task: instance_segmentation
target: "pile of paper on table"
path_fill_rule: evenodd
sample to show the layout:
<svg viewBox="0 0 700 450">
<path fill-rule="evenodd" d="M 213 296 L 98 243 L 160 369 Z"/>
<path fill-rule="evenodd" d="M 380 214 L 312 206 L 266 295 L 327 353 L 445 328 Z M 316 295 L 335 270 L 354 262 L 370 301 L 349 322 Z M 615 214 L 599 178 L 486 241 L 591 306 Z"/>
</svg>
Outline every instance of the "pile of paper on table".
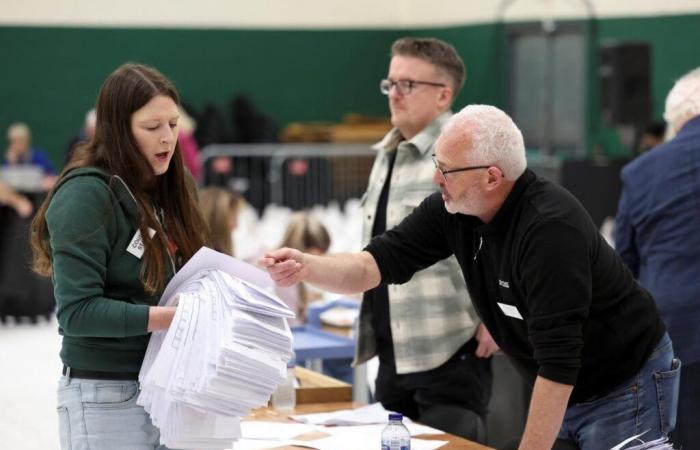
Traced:
<svg viewBox="0 0 700 450">
<path fill-rule="evenodd" d="M 265 273 L 245 263 L 204 247 L 180 270 L 168 285 L 162 297 L 161 306 L 178 306 L 170 328 L 166 331 L 153 333 L 140 372 L 141 393 L 137 401 L 150 414 L 153 424 L 161 430 L 160 443 L 171 448 L 222 449 L 231 447 L 233 441 L 240 437 L 240 418 L 250 415 L 251 409 L 266 405 L 271 394 L 278 385 L 284 382 L 287 374 L 286 365 L 292 354 L 292 335 L 286 319 L 295 316 L 281 300 L 271 293 L 271 282 Z"/>
</svg>

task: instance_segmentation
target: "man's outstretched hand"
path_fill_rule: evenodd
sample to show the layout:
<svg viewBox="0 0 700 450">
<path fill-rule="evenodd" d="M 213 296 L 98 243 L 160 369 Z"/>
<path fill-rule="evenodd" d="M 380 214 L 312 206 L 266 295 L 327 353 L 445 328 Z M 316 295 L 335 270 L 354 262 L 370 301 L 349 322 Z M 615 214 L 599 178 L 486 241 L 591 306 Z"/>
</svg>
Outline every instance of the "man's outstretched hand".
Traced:
<svg viewBox="0 0 700 450">
<path fill-rule="evenodd" d="M 258 265 L 267 270 L 272 280 L 279 286 L 287 287 L 302 281 L 307 274 L 308 270 L 304 264 L 304 254 L 297 250 L 289 248 L 282 248 L 267 253 L 262 257 L 258 259 Z"/>
</svg>

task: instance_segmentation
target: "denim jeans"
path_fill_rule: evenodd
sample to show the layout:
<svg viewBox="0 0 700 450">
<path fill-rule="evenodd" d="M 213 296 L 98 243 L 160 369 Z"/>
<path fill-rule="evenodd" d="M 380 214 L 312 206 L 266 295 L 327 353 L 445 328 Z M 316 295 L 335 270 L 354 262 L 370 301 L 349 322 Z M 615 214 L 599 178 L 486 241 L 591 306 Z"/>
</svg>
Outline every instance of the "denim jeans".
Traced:
<svg viewBox="0 0 700 450">
<path fill-rule="evenodd" d="M 70 378 L 62 376 L 59 382 L 57 410 L 59 417 L 59 433 L 62 450 L 163 450 L 167 448 L 159 445 L 159 431 L 151 422 L 150 417 L 141 406 L 135 403 L 140 391 L 138 381 L 103 380 Z"/>
<path fill-rule="evenodd" d="M 646 442 L 668 434 L 675 427 L 680 373 L 680 360 L 674 358 L 673 348 L 669 335 L 665 334 L 640 371 L 633 377 L 605 396 L 594 400 L 568 406 L 558 438 L 573 441 L 582 450 L 607 450 L 631 436 L 646 432 L 641 438 Z"/>
</svg>

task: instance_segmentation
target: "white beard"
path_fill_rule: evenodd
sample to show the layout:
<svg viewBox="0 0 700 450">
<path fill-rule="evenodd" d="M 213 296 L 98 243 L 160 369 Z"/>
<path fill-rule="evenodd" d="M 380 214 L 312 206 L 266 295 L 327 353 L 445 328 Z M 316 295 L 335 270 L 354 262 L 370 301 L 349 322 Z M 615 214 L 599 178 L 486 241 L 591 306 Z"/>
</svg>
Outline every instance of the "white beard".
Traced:
<svg viewBox="0 0 700 450">
<path fill-rule="evenodd" d="M 450 196 L 450 202 L 444 202 L 446 210 L 451 214 L 461 213 L 461 214 L 477 216 L 482 209 L 480 195 L 478 191 L 478 185 L 475 183 L 466 190 L 461 193 L 460 196 L 456 199 Z"/>
</svg>

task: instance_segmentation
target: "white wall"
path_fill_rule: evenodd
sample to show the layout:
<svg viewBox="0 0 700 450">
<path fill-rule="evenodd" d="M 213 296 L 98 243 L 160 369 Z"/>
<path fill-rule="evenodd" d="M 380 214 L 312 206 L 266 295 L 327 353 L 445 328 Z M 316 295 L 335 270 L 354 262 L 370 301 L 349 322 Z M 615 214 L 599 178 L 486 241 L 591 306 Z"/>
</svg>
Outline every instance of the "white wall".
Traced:
<svg viewBox="0 0 700 450">
<path fill-rule="evenodd" d="M 503 0 L 111 0 L 0 0 L 0 24 L 10 25 L 65 26 L 87 26 L 233 28 L 395 28 L 443 26 L 490 22 L 495 19 L 496 10 Z M 700 13 L 700 0 L 591 0 L 598 17 L 625 17 Z M 507 20 L 536 20 L 553 16 L 563 18 L 585 16 L 584 0 L 514 0 L 506 16 Z"/>
</svg>

